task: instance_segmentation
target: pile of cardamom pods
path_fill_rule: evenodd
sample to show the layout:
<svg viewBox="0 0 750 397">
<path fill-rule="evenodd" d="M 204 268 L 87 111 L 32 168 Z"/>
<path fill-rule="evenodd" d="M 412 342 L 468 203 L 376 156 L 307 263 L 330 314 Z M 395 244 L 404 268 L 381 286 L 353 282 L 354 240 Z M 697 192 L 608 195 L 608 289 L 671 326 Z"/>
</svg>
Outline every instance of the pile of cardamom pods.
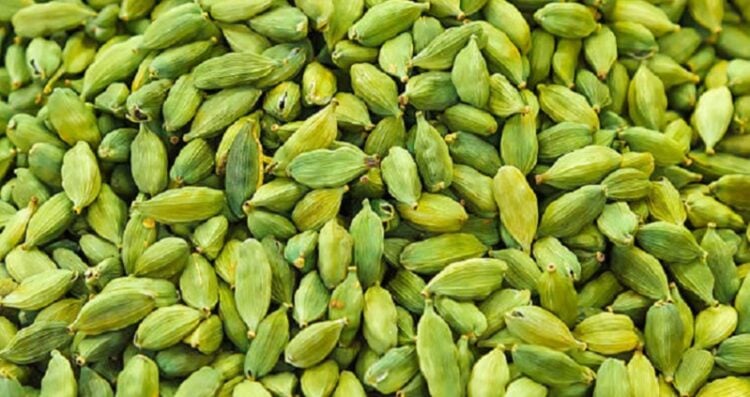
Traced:
<svg viewBox="0 0 750 397">
<path fill-rule="evenodd" d="M 750 0 L 253 0 L 3 0 L 0 4 L 0 266 L 0 397 L 365 397 L 746 397 L 750 396 L 750 184 Z"/>
</svg>

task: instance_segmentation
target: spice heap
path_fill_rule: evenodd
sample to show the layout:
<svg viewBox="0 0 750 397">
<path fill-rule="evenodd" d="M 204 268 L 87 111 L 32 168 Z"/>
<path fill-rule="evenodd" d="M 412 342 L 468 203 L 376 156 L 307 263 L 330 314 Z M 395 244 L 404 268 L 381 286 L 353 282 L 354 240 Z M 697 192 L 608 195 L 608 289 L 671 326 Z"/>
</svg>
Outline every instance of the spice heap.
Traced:
<svg viewBox="0 0 750 397">
<path fill-rule="evenodd" d="M 0 43 L 5 64 L 0 69 L 0 142 L 0 395 L 6 397 L 209 396 L 255 397 L 462 396 L 747 397 L 750 391 L 750 244 L 750 0 L 589 0 L 560 3 L 547 0 L 86 0 L 5 0 L 0 8 Z"/>
</svg>

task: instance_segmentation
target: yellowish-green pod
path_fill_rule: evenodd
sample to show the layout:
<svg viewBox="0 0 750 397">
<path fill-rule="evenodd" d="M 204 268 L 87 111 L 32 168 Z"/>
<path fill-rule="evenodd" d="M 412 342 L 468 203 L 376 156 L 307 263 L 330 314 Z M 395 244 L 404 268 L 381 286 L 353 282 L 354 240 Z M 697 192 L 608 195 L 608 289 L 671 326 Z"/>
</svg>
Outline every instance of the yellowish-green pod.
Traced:
<svg viewBox="0 0 750 397">
<path fill-rule="evenodd" d="M 345 185 L 341 187 L 328 189 L 319 189 L 313 190 L 308 193 L 297 202 L 291 214 L 291 219 L 299 230 L 316 230 L 322 227 L 328 221 L 337 215 L 342 201 L 343 195 L 350 189 Z"/>
<path fill-rule="evenodd" d="M 332 60 L 337 67 L 344 69 L 349 69 L 353 64 L 365 62 L 370 63 L 375 61 L 378 56 L 378 50 L 375 48 L 365 47 L 348 40 L 340 40 L 335 46 L 331 55 Z"/>
<path fill-rule="evenodd" d="M 147 315 L 139 325 L 134 338 L 134 343 L 137 347 L 150 350 L 161 350 L 178 343 L 198 326 L 201 315 L 199 311 L 183 305 L 175 305 L 161 308 Z"/>
<path fill-rule="evenodd" d="M 271 47 L 271 44 L 268 39 L 254 31 L 244 24 L 221 24 L 220 27 L 222 33 L 230 48 L 236 52 L 251 52 L 259 54 Z M 235 1 L 231 3 L 239 4 L 241 3 Z"/>
<path fill-rule="evenodd" d="M 194 252 L 190 257 L 180 277 L 180 283 L 181 298 L 190 306 L 205 313 L 210 313 L 213 308 L 218 302 L 218 283 L 216 274 L 208 261 L 200 254 Z"/>
<path fill-rule="evenodd" d="M 527 54 L 530 50 L 532 46 L 532 42 L 530 28 L 528 23 L 519 10 L 513 3 L 503 0 L 488 0 L 482 10 L 484 16 L 488 22 L 505 33 L 515 45 L 523 54 Z M 471 12 L 466 13 L 471 15 Z"/>
<path fill-rule="evenodd" d="M 177 389 L 175 396 L 178 397 L 185 397 L 195 395 L 215 395 L 222 383 L 221 374 L 216 369 L 209 367 L 203 367 L 194 372 L 183 381 Z"/>
<path fill-rule="evenodd" d="M 592 370 L 575 362 L 574 360 L 564 353 L 543 346 L 522 344 L 514 347 L 512 351 L 513 362 L 521 373 L 542 384 L 549 386 L 565 387 L 577 383 L 590 384 L 594 381 L 595 375 Z"/>
<path fill-rule="evenodd" d="M 712 347 L 729 337 L 737 327 L 738 315 L 734 307 L 726 305 L 718 305 L 716 306 L 707 308 L 696 315 L 695 324 L 694 347 L 700 349 L 707 349 Z"/>
<path fill-rule="evenodd" d="M 484 108 L 489 98 L 489 74 L 485 60 L 482 55 L 479 40 L 475 34 L 469 40 L 465 47 L 457 53 L 453 63 L 451 78 L 459 97 L 462 101 L 479 108 Z"/>
<path fill-rule="evenodd" d="M 352 220 L 349 231 L 353 239 L 354 246 L 353 259 L 353 263 L 357 264 L 357 274 L 363 286 L 368 287 L 382 280 L 385 269 L 382 258 L 384 250 L 384 229 L 381 220 L 373 210 L 368 200 L 362 201 L 362 208 L 355 216 Z"/>
<path fill-rule="evenodd" d="M 78 393 L 78 387 L 77 382 L 69 361 L 59 351 L 55 350 L 51 353 L 52 358 L 49 363 L 46 371 L 41 381 L 41 385 L 40 396 L 58 396 L 75 397 Z"/>
<path fill-rule="evenodd" d="M 194 38 L 200 37 L 198 33 L 202 33 L 208 30 L 208 21 L 202 16 L 202 11 L 198 5 L 187 3 L 175 7 L 159 15 L 143 32 L 143 39 L 142 48 L 154 50 L 155 49 L 165 49 L 176 45 L 189 43 Z"/>
<path fill-rule="evenodd" d="M 93 370 L 87 367 L 81 369 L 78 381 L 78 385 L 79 395 L 84 396 L 91 397 L 99 395 L 109 397 L 114 395 L 111 384 L 103 377 Z"/>
<path fill-rule="evenodd" d="M 176 287 L 168 280 L 152 278 L 138 278 L 134 277 L 130 278 L 121 277 L 110 281 L 101 292 L 115 292 L 119 291 L 144 292 L 154 298 L 156 307 L 163 307 L 172 305 L 178 303 L 178 292 Z"/>
<path fill-rule="evenodd" d="M 509 383 L 506 390 L 506 396 L 511 397 L 541 397 L 547 395 L 547 388 L 543 385 L 536 382 L 527 377 L 520 377 Z"/>
<path fill-rule="evenodd" d="M 591 107 L 586 100 L 584 96 L 574 92 L 567 88 L 559 85 L 538 85 L 539 94 L 539 101 L 542 110 L 554 120 L 558 122 L 569 121 L 584 123 L 590 126 L 595 132 L 599 127 L 599 121 L 595 111 Z"/>
<path fill-rule="evenodd" d="M 384 2 L 369 8 L 359 20 L 348 28 L 348 35 L 349 39 L 357 41 L 366 46 L 375 47 L 380 45 L 387 40 L 408 29 L 424 10 L 429 9 L 429 4 L 408 2 L 408 1 L 399 0 L 391 2 Z"/>
<path fill-rule="evenodd" d="M 504 166 L 498 170 L 493 179 L 493 192 L 500 215 L 500 219 L 504 226 L 518 243 L 528 252 L 531 247 L 531 243 L 536 233 L 538 215 L 536 203 L 536 196 L 526 181 L 522 173 L 517 168 L 510 166 Z M 522 217 L 517 215 L 524 214 Z"/>
<path fill-rule="evenodd" d="M 502 133 L 500 145 L 500 154 L 504 164 L 516 167 L 525 174 L 531 172 L 536 164 L 538 155 L 538 141 L 536 137 L 536 131 L 537 125 L 535 112 L 528 111 L 521 114 L 516 114 L 509 119 L 504 126 Z M 528 109 L 529 105 L 523 108 Z"/>
<path fill-rule="evenodd" d="M 478 215 L 486 217 L 492 217 L 497 211 L 497 206 L 493 194 L 493 179 L 468 166 L 458 164 L 454 166 L 454 172 L 452 186 L 457 195 L 465 202 L 468 209 Z"/>
<path fill-rule="evenodd" d="M 639 20 L 640 23 L 653 33 L 654 36 L 661 36 L 667 33 L 675 31 L 679 29 L 680 26 L 670 21 L 664 11 L 652 4 L 644 1 L 634 0 L 615 3 L 610 18 L 615 21 L 623 21 L 634 20 L 635 15 L 645 15 L 646 17 Z"/>
<path fill-rule="evenodd" d="M 336 387 L 339 376 L 339 366 L 335 361 L 329 359 L 313 367 L 308 368 L 303 371 L 300 380 L 301 389 L 305 395 L 330 395 Z"/>
<path fill-rule="evenodd" d="M 170 89 L 162 106 L 162 115 L 164 119 L 164 128 L 168 131 L 174 131 L 186 125 L 193 117 L 196 113 L 203 99 L 200 92 L 194 85 L 194 78 L 192 74 L 184 74 L 177 79 Z"/>
<path fill-rule="evenodd" d="M 436 396 L 453 396 L 461 394 L 461 385 L 459 369 L 457 351 L 452 339 L 451 331 L 447 324 L 436 314 L 431 302 L 428 301 L 424 312 L 418 323 L 416 347 L 420 370 L 424 377 L 431 395 Z"/>
<path fill-rule="evenodd" d="M 595 219 L 602 211 L 606 202 L 606 198 L 603 187 L 599 185 L 588 185 L 579 188 L 569 193 L 564 194 L 549 204 L 542 215 L 538 230 L 541 235 L 548 235 L 558 237 L 564 237 L 572 235 L 580 231 L 582 227 Z"/>
<path fill-rule="evenodd" d="M 430 232 L 455 232 L 459 231 L 468 218 L 466 211 L 458 202 L 444 195 L 431 193 L 423 193 L 415 208 L 408 205 L 398 204 L 397 208 L 402 218 L 418 229 Z"/>
<path fill-rule="evenodd" d="M 406 150 L 400 147 L 393 147 L 388 151 L 388 155 L 381 161 L 381 166 L 384 182 L 386 183 L 389 193 L 400 202 L 408 205 L 415 206 L 421 195 L 422 187 L 418 172 L 417 164 L 411 154 Z"/>
<path fill-rule="evenodd" d="M 99 295 L 85 304 L 75 321 L 70 325 L 70 329 L 83 332 L 92 335 L 100 334 L 106 332 L 121 329 L 138 322 L 155 308 L 155 301 L 153 296 L 134 291 L 122 290 Z"/>
<path fill-rule="evenodd" d="M 512 334 L 528 343 L 535 345 L 544 346 L 553 349 L 563 351 L 575 349 L 586 349 L 586 344 L 575 339 L 573 335 L 565 324 L 552 313 L 542 308 L 535 306 L 519 306 L 506 313 L 505 319 L 508 329 Z"/>
<path fill-rule="evenodd" d="M 131 169 L 133 173 L 133 178 L 140 191 L 151 195 L 155 195 L 164 190 L 167 186 L 167 171 L 168 161 L 166 147 L 159 137 L 150 129 L 144 124 L 142 124 L 138 133 L 131 144 Z"/>
<path fill-rule="evenodd" d="M 560 4 L 552 3 L 546 5 L 534 13 L 534 20 L 542 26 L 546 30 L 554 35 L 564 38 L 584 38 L 588 36 L 596 30 L 597 25 L 593 15 L 583 4 Z"/>
<path fill-rule="evenodd" d="M 132 397 L 158 394 L 159 386 L 159 371 L 156 363 L 151 359 L 143 355 L 138 354 L 131 358 L 117 377 L 118 384 L 117 393 L 117 397 Z"/>
<path fill-rule="evenodd" d="M 414 148 L 416 155 L 416 162 L 421 175 L 427 187 L 428 191 L 433 192 L 449 187 L 452 180 L 452 161 L 449 155 L 448 148 L 446 144 L 440 136 L 437 130 L 426 121 L 423 114 L 419 112 L 418 117 L 418 124 L 415 137 Z"/>
<path fill-rule="evenodd" d="M 211 315 L 211 316 L 201 321 L 195 329 L 187 336 L 183 340 L 183 342 L 204 354 L 211 354 L 217 351 L 221 345 L 224 337 L 222 321 L 218 315 Z"/>
<path fill-rule="evenodd" d="M 219 57 L 208 59 L 196 67 L 193 72 L 194 84 L 197 88 L 204 89 L 213 89 L 233 87 L 239 85 L 248 84 L 260 79 L 270 74 L 274 67 L 278 66 L 278 61 L 262 55 L 249 52 L 244 52 L 240 53 L 229 53 Z"/>
<path fill-rule="evenodd" d="M 73 203 L 64 192 L 53 196 L 42 204 L 36 212 L 37 216 L 31 216 L 26 227 L 26 236 L 24 244 L 24 248 L 28 249 L 47 242 L 59 236 L 69 225 L 72 221 L 74 216 Z"/>
<path fill-rule="evenodd" d="M 425 287 L 423 293 L 430 295 L 442 295 L 460 299 L 484 299 L 501 285 L 502 277 L 507 269 L 507 265 L 499 259 L 485 258 L 475 258 L 452 263 L 435 275 Z"/>
<path fill-rule="evenodd" d="M 39 38 L 35 38 L 30 41 L 26 48 L 26 60 L 30 67 L 31 74 L 33 79 L 47 80 L 61 64 L 62 60 L 62 48 L 56 42 Z"/>
<path fill-rule="evenodd" d="M 473 235 L 462 233 L 446 233 L 441 235 L 423 240 L 423 241 L 411 243 L 404 248 L 400 255 L 399 261 L 405 268 L 418 273 L 434 274 L 449 264 L 464 259 L 477 257 L 481 257 L 487 247 Z"/>
<path fill-rule="evenodd" d="M 234 215 L 238 217 L 243 216 L 243 203 L 250 198 L 257 189 L 263 183 L 262 146 L 258 139 L 259 121 L 257 117 L 250 116 L 247 120 L 243 120 L 240 130 L 229 148 L 225 167 L 225 192 L 228 206 Z"/>
<path fill-rule="evenodd" d="M 302 96 L 303 102 L 307 105 L 325 105 L 331 100 L 336 92 L 336 78 L 332 71 L 317 62 L 312 62 L 305 67 L 302 79 Z"/>
<path fill-rule="evenodd" d="M 636 348 L 641 342 L 641 341 L 632 320 L 626 315 L 607 312 L 602 312 L 588 317 L 575 326 L 573 334 L 577 339 L 586 344 L 589 350 L 601 354 L 615 354 L 630 351 Z M 632 362 L 639 366 L 644 364 L 638 361 L 642 356 L 637 357 L 638 353 L 635 353 Z"/>
<path fill-rule="evenodd" d="M 141 49 L 143 42 L 143 36 L 138 35 L 123 41 L 115 43 L 105 48 L 101 49 L 101 51 L 84 73 L 82 95 L 85 99 L 100 92 L 111 83 L 122 80 L 134 73 L 143 59 L 148 55 L 149 51 Z"/>
<path fill-rule="evenodd" d="M 176 237 L 167 237 L 157 241 L 144 250 L 143 254 L 139 256 L 134 265 L 132 275 L 159 278 L 168 278 L 181 273 L 186 265 L 189 258 L 189 245 L 184 239 Z"/>
<path fill-rule="evenodd" d="M 442 71 L 429 71 L 414 76 L 406 83 L 404 92 L 399 97 L 399 101 L 402 106 L 410 105 L 421 111 L 436 111 L 443 110 L 458 103 L 459 98 L 455 88 L 451 80 L 451 73 Z"/>
<path fill-rule="evenodd" d="M 314 115 L 308 118 L 286 142 L 275 152 L 272 162 L 274 173 L 280 174 L 285 172 L 289 164 L 295 157 L 304 152 L 329 146 L 335 138 L 337 133 L 336 126 L 336 120 L 334 113 L 337 103 L 333 102 Z"/>
<path fill-rule="evenodd" d="M 566 324 L 572 325 L 577 317 L 578 295 L 573 285 L 576 274 L 576 267 L 565 266 L 565 263 L 560 263 L 559 267 L 552 261 L 548 261 L 544 271 L 537 281 L 536 290 L 539 294 L 540 302 L 541 306 L 555 314 Z M 545 262 L 540 261 L 538 256 L 538 262 L 540 265 Z"/>
<path fill-rule="evenodd" d="M 583 41 L 583 48 L 585 59 L 593 69 L 595 74 L 601 79 L 606 78 L 617 59 L 617 43 L 615 35 L 609 27 L 603 25 L 600 29 L 592 34 Z"/>
<path fill-rule="evenodd" d="M 280 354 L 289 340 L 289 332 L 288 334 L 289 323 L 287 315 L 287 307 L 283 307 L 270 314 L 262 320 L 258 327 L 255 338 L 250 346 L 245 357 L 244 366 L 244 373 L 255 378 L 262 378 L 273 368 L 278 354 Z"/>
<path fill-rule="evenodd" d="M 101 188 L 101 175 L 96 158 L 89 145 L 85 142 L 79 141 L 76 145 L 65 154 L 63 158 L 62 172 L 62 185 L 63 189 L 73 203 L 73 210 L 77 213 L 81 213 L 83 209 L 93 202 L 97 197 Z"/>
<path fill-rule="evenodd" d="M 311 323 L 324 317 L 330 298 L 329 292 L 318 275 L 317 271 L 311 271 L 304 276 L 300 281 L 294 296 L 294 303 L 292 315 L 294 319 L 301 327 L 305 327 Z"/>
<path fill-rule="evenodd" d="M 372 350 L 380 354 L 384 353 L 390 349 L 396 347 L 398 332 L 396 307 L 390 293 L 385 289 L 377 285 L 373 285 L 366 290 L 364 296 L 363 319 L 363 335 L 369 346 Z"/>
<path fill-rule="evenodd" d="M 323 321 L 313 324 L 303 329 L 291 339 L 284 350 L 285 360 L 292 365 L 299 368 L 308 368 L 323 361 L 333 349 L 337 343 L 342 330 L 346 322 L 344 319 Z"/>
<path fill-rule="evenodd" d="M 352 261 L 354 240 L 350 233 L 335 220 L 330 220 L 320 230 L 318 241 L 318 270 L 323 283 L 329 288 L 333 288 L 343 281 L 346 277 L 348 268 Z"/>
<path fill-rule="evenodd" d="M 502 348 L 496 348 L 479 358 L 471 370 L 467 388 L 468 394 L 478 397 L 486 396 L 490 396 L 498 390 L 503 390 L 510 381 L 510 373 L 505 354 Z"/>
<path fill-rule="evenodd" d="M 358 177 L 377 164 L 377 159 L 367 155 L 359 149 L 348 146 L 344 146 L 333 150 L 327 149 L 319 149 L 303 153 L 296 157 L 290 164 L 288 170 L 289 175 L 296 181 L 313 189 L 322 188 L 335 188 L 346 184 Z"/>
<path fill-rule="evenodd" d="M 398 101 L 398 94 L 395 82 L 387 75 L 374 66 L 366 63 L 353 64 L 350 70 L 352 88 L 355 94 L 364 100 L 370 110 L 374 113 L 385 117 L 390 116 L 397 116 L 401 114 Z"/>
<path fill-rule="evenodd" d="M 720 87 L 708 90 L 700 96 L 696 105 L 692 120 L 694 126 L 706 147 L 706 152 L 710 154 L 714 152 L 714 147 L 723 137 L 729 127 L 734 110 L 731 93 L 727 87 Z"/>
<path fill-rule="evenodd" d="M 411 61 L 414 50 L 414 46 L 412 36 L 409 32 L 405 32 L 387 41 L 381 46 L 378 57 L 378 63 L 381 69 L 386 73 L 396 78 L 402 82 L 408 81 L 412 66 Z"/>
<path fill-rule="evenodd" d="M 580 85 L 576 80 L 576 70 L 578 67 L 578 61 L 583 44 L 580 39 L 559 39 L 557 46 L 552 58 L 552 67 L 554 80 L 560 84 L 572 89 Z"/>
<path fill-rule="evenodd" d="M 178 223 L 205 220 L 219 213 L 225 204 L 225 197 L 223 191 L 205 187 L 185 187 L 174 189 L 170 189 L 155 196 L 148 200 L 136 203 L 133 207 L 140 211 L 142 215 L 163 223 Z"/>
<path fill-rule="evenodd" d="M 734 397 L 738 397 L 750 392 L 750 382 L 742 378 L 732 376 L 728 376 L 723 378 L 717 379 L 710 382 L 700 389 L 697 396 L 702 397 L 716 397 L 721 396 Z"/>
<path fill-rule="evenodd" d="M 414 42 L 414 51 L 419 52 L 423 49 L 437 36 L 445 30 L 445 29 L 437 18 L 429 16 L 424 16 L 417 18 L 412 27 L 411 32 Z"/>
<path fill-rule="evenodd" d="M 330 17 L 327 28 L 322 33 L 328 49 L 332 49 L 338 41 L 342 40 L 347 34 L 348 30 L 356 20 L 358 20 L 364 11 L 364 0 L 356 0 L 352 1 L 344 0 L 332 0 L 333 12 Z"/>
<path fill-rule="evenodd" d="M 419 370 L 416 351 L 414 346 L 408 345 L 404 345 L 390 350 L 368 368 L 365 377 L 366 383 L 372 386 L 382 393 L 392 393 L 397 391 L 407 383 Z"/>
<path fill-rule="evenodd" d="M 682 394 L 692 395 L 696 393 L 698 389 L 702 387 L 708 379 L 710 371 L 714 366 L 714 357 L 709 351 L 695 348 L 691 348 L 684 353 L 679 365 L 675 374 L 674 383 L 675 388 Z"/>
<path fill-rule="evenodd" d="M 154 6 L 155 1 L 149 0 L 128 0 L 123 2 L 119 12 L 119 16 L 123 21 L 134 20 L 142 17 L 148 14 L 148 13 Z"/>
<path fill-rule="evenodd" d="M 242 2 L 226 0 L 214 2 L 210 8 L 210 13 L 211 17 L 218 21 L 225 22 L 237 22 L 249 19 L 250 18 L 263 12 L 272 6 L 273 1 L 269 0 L 258 0 L 247 2 Z"/>
<path fill-rule="evenodd" d="M 744 372 L 747 367 L 747 361 L 743 357 L 743 346 L 747 341 L 747 337 L 744 335 L 736 335 L 724 340 L 719 346 L 715 355 L 715 361 L 720 367 L 733 372 L 737 371 Z"/>
<path fill-rule="evenodd" d="M 619 396 L 627 396 L 632 395 L 631 384 L 629 377 L 629 373 L 624 362 L 616 359 L 608 358 L 602 363 L 597 372 L 597 377 L 593 395 L 597 397 L 610 396 L 614 397 Z"/>
<path fill-rule="evenodd" d="M 339 342 L 343 344 L 352 342 L 359 330 L 364 306 L 364 295 L 361 283 L 359 282 L 355 267 L 349 267 L 347 277 L 332 292 L 330 301 L 328 305 L 328 318 L 332 320 L 345 319 L 346 323 L 339 338 Z"/>
<path fill-rule="evenodd" d="M 606 147 L 596 145 L 592 145 L 571 152 L 562 156 L 545 172 L 536 176 L 536 182 L 539 184 L 548 184 L 561 189 L 574 189 L 578 187 L 597 183 L 620 165 L 622 156 L 614 150 Z"/>
<path fill-rule="evenodd" d="M 240 247 L 238 252 L 239 258 L 235 283 L 235 298 L 239 314 L 248 327 L 248 336 L 253 338 L 260 323 L 267 313 L 271 300 L 271 289 L 272 279 L 271 268 L 266 254 L 260 242 L 256 240 L 246 240 Z"/>
<path fill-rule="evenodd" d="M 638 68 L 629 85 L 627 98 L 628 103 L 629 115 L 636 125 L 655 130 L 661 130 L 665 124 L 664 115 L 666 111 L 667 103 L 667 99 L 663 82 L 646 66 L 644 65 Z"/>
<path fill-rule="evenodd" d="M 219 282 L 219 308 L 218 312 L 221 317 L 225 334 L 232 344 L 242 351 L 247 351 L 249 344 L 248 329 L 238 312 L 233 292 L 226 283 Z"/>
<path fill-rule="evenodd" d="M 79 26 L 88 18 L 96 14 L 93 10 L 82 4 L 73 4 L 62 2 L 55 2 L 44 4 L 36 4 L 21 8 L 18 12 L 15 12 L 10 20 L 17 34 L 22 37 L 38 37 L 47 36 L 53 33 L 66 31 Z"/>
<path fill-rule="evenodd" d="M 628 245 L 633 244 L 634 239 L 634 235 L 638 225 L 638 220 L 637 215 L 632 212 L 626 203 L 618 202 L 620 203 L 610 204 L 606 205 L 602 213 L 597 220 L 597 225 L 599 229 L 608 239 L 614 243 L 622 245 Z"/>
<path fill-rule="evenodd" d="M 187 142 L 197 138 L 208 138 L 217 135 L 224 128 L 231 124 L 240 117 L 248 113 L 254 106 L 260 97 L 262 92 L 259 90 L 250 86 L 238 86 L 224 89 L 206 98 L 198 108 L 192 121 L 189 132 L 183 136 L 183 140 Z"/>
<path fill-rule="evenodd" d="M 655 367 L 661 371 L 668 379 L 672 379 L 676 370 L 683 352 L 683 338 L 685 330 L 681 320 L 679 312 L 676 306 L 672 303 L 662 301 L 658 301 L 648 310 L 645 327 L 645 342 L 646 352 L 651 359 Z"/>
<path fill-rule="evenodd" d="M 67 292 L 71 287 L 77 276 L 74 272 L 62 269 L 55 269 L 31 275 L 23 279 L 14 291 L 3 297 L 2 302 L 4 306 L 24 310 L 38 310 L 54 302 Z"/>
<path fill-rule="evenodd" d="M 113 192 L 110 186 L 106 184 L 102 184 L 99 194 L 96 199 L 89 207 L 87 213 L 87 219 L 89 224 L 97 234 L 118 246 L 122 243 L 122 236 L 127 218 L 127 207 L 125 202 Z"/>
</svg>

